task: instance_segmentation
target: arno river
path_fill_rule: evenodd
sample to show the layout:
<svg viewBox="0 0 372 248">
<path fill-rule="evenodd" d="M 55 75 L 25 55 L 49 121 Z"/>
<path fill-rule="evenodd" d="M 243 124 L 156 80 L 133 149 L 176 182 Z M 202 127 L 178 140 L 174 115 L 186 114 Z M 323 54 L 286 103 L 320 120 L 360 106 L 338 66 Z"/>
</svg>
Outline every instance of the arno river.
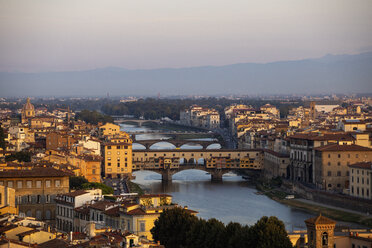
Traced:
<svg viewBox="0 0 372 248">
<path fill-rule="evenodd" d="M 206 219 L 215 218 L 227 224 L 229 221 L 252 225 L 263 216 L 276 216 L 285 223 L 287 230 L 297 230 L 306 228 L 304 220 L 314 216 L 314 215 L 292 208 L 274 201 L 263 195 L 256 195 L 257 190 L 240 176 L 233 174 L 227 174 L 223 176 L 223 182 L 211 182 L 211 176 L 202 171 L 196 170 L 188 170 L 177 173 L 173 177 L 173 182 L 167 185 L 162 184 L 161 175 L 148 171 L 140 171 L 133 173 L 136 177 L 135 182 L 150 193 L 166 193 L 173 196 L 173 201 L 181 205 L 200 212 L 197 216 Z M 147 127 L 138 127 L 133 125 L 123 124 L 121 126 L 123 131 L 141 131 L 154 130 Z M 153 134 L 142 134 L 136 135 L 136 139 L 158 139 L 167 138 L 165 135 Z M 159 143 L 152 146 L 151 149 L 174 149 L 174 146 L 168 143 Z M 134 144 L 132 149 L 143 149 L 142 145 Z M 197 148 L 198 147 L 186 145 L 180 148 L 183 149 Z M 209 148 L 219 148 L 219 145 L 215 144 Z"/>
</svg>

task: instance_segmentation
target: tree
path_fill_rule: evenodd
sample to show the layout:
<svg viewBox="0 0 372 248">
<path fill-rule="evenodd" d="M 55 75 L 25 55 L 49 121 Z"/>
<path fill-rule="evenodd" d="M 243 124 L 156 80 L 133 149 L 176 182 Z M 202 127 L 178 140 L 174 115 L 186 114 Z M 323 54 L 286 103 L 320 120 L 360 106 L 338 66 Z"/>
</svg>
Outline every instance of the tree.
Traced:
<svg viewBox="0 0 372 248">
<path fill-rule="evenodd" d="M 12 161 L 17 160 L 19 162 L 31 162 L 31 153 L 26 151 L 21 151 L 12 154 L 5 157 L 5 161 Z"/>
<path fill-rule="evenodd" d="M 75 189 L 75 190 L 79 189 L 83 189 L 82 185 L 86 183 L 89 183 L 87 179 L 81 176 L 73 176 L 69 178 L 69 181 L 70 189 Z"/>
<path fill-rule="evenodd" d="M 151 230 L 154 239 L 161 242 L 165 247 L 170 248 L 177 248 L 186 247 L 187 241 L 187 234 L 195 223 L 198 222 L 198 218 L 190 214 L 183 208 L 176 207 L 176 208 L 169 209 L 162 212 L 159 218 L 154 222 L 154 226 Z"/>
<path fill-rule="evenodd" d="M 0 149 L 1 147 L 4 151 L 5 149 L 5 136 L 3 128 L 0 126 Z"/>
<path fill-rule="evenodd" d="M 113 122 L 113 118 L 110 116 L 102 114 L 96 111 L 82 110 L 82 111 L 77 113 L 76 115 L 76 119 L 79 119 L 84 121 L 88 123 L 94 124 L 98 124 L 98 122 L 106 123 L 109 122 Z"/>
<path fill-rule="evenodd" d="M 254 225 L 250 229 L 250 239 L 251 241 L 249 246 L 259 248 L 269 248 L 273 247 L 280 248 L 293 248 L 291 241 L 289 239 L 283 222 L 276 217 L 272 216 L 270 217 L 264 216 Z"/>
</svg>

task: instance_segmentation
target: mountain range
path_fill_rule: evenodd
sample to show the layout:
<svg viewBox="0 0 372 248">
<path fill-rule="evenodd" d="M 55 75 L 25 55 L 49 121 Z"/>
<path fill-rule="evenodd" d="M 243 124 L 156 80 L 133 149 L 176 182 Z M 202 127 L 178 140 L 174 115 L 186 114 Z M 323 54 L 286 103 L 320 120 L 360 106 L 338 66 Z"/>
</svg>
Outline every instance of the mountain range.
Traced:
<svg viewBox="0 0 372 248">
<path fill-rule="evenodd" d="M 353 55 L 327 55 L 322 58 L 287 61 L 281 61 L 269 63 L 243 63 L 220 66 L 208 66 L 184 68 L 170 68 L 139 70 L 131 70 L 115 67 L 111 67 L 80 71 L 26 73 L 16 72 L 0 72 L 0 97 L 21 96 L 104 96 L 108 93 L 113 96 L 126 96 L 130 95 L 153 96 L 159 93 L 163 95 L 219 95 L 240 94 L 244 95 L 267 94 L 310 94 L 333 93 L 372 93 L 372 52 Z"/>
</svg>

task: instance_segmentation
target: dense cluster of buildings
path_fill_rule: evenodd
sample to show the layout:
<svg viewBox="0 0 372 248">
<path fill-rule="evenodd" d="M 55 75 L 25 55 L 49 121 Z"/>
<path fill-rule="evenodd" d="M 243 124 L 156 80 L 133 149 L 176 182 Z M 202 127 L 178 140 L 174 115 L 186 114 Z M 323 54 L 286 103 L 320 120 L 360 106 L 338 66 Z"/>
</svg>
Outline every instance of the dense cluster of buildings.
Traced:
<svg viewBox="0 0 372 248">
<path fill-rule="evenodd" d="M 180 124 L 188 126 L 199 127 L 197 128 L 215 129 L 220 128 L 220 114 L 214 109 L 205 108 L 198 106 L 194 105 L 186 109 L 181 111 L 180 114 Z"/>
<path fill-rule="evenodd" d="M 285 118 L 280 118 L 279 110 L 274 106 L 267 104 L 258 109 L 243 105 L 233 105 L 225 109 L 225 115 L 229 122 L 229 129 L 239 148 L 248 149 L 261 149 L 264 153 L 264 175 L 269 178 L 280 177 L 318 189 L 336 193 L 342 193 L 361 198 L 372 199 L 372 112 L 369 98 L 361 101 L 349 102 L 344 108 L 339 104 L 309 102 L 308 106 L 302 106 L 291 109 Z"/>
<path fill-rule="evenodd" d="M 239 149 L 227 150 L 176 150 L 168 151 L 154 150 L 132 151 L 132 139 L 127 133 L 120 130 L 120 126 L 110 123 L 94 125 L 74 120 L 74 114 L 68 109 L 57 109 L 49 113 L 45 107 L 37 108 L 28 99 L 19 112 L 20 118 L 15 118 L 9 110 L 0 110 L 2 141 L 0 152 L 0 247 L 20 247 L 32 245 L 36 247 L 160 247 L 160 245 L 149 242 L 152 238 L 150 230 L 162 211 L 179 206 L 172 202 L 172 197 L 168 195 L 119 196 L 105 197 L 99 189 L 71 191 L 69 179 L 74 176 L 84 177 L 90 183 L 102 183 L 104 178 L 113 179 L 126 179 L 132 177 L 132 171 L 146 167 L 152 169 L 172 169 L 179 170 L 182 165 L 196 165 L 201 158 L 206 169 L 244 169 L 261 170 L 266 178 L 281 178 L 289 182 L 302 184 L 310 188 L 334 194 L 341 193 L 355 199 L 372 200 L 372 119 L 371 102 L 368 98 L 353 102 L 346 100 L 342 103 L 323 103 L 311 102 L 307 105 L 290 109 L 284 118 L 277 107 L 267 104 L 259 108 L 238 104 L 227 107 L 224 113 L 229 133 Z M 221 125 L 218 111 L 193 105 L 180 113 L 180 124 L 211 130 L 219 129 Z M 309 229 L 319 221 L 329 221 L 322 218 L 309 221 Z M 308 242 L 316 238 L 308 232 Z M 197 212 L 187 210 L 193 214 Z"/>
</svg>

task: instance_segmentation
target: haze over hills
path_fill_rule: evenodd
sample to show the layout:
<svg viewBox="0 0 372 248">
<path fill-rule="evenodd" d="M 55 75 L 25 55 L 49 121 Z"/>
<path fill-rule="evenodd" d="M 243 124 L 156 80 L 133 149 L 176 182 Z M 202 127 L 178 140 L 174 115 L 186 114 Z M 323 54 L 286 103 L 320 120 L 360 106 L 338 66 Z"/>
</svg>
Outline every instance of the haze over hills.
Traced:
<svg viewBox="0 0 372 248">
<path fill-rule="evenodd" d="M 282 61 L 262 64 L 254 63 L 244 63 L 221 66 L 210 66 L 173 69 L 169 68 L 145 70 L 129 70 L 122 68 L 112 67 L 83 71 L 50 72 L 34 73 L 18 73 L 0 72 L 0 97 L 21 96 L 103 96 L 107 93 L 113 96 L 126 95 L 146 95 L 153 96 L 159 92 L 163 95 L 177 95 L 200 94 L 208 95 L 225 94 L 288 94 L 292 93 L 305 94 L 332 93 L 372 93 L 372 52 L 354 55 L 329 55 L 316 59 L 308 59 L 292 61 Z"/>
</svg>

